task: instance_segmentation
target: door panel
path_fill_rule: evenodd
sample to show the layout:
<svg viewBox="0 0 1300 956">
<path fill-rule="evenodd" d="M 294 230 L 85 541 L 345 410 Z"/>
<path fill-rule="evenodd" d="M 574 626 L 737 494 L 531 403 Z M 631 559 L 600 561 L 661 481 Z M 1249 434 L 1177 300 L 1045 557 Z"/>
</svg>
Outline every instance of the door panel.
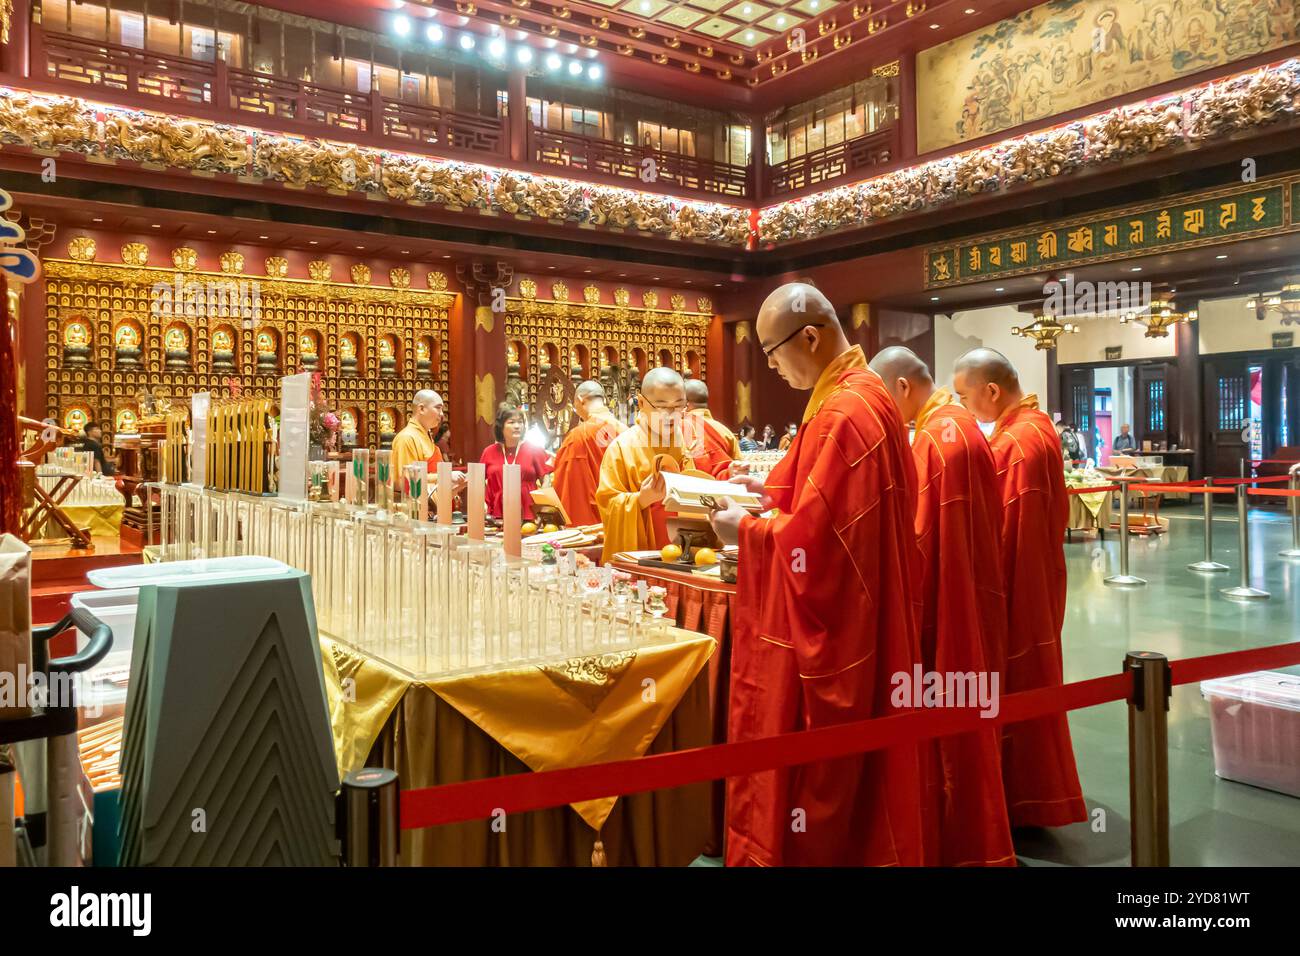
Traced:
<svg viewBox="0 0 1300 956">
<path fill-rule="evenodd" d="M 1143 448 L 1146 441 L 1151 441 L 1153 449 L 1161 443 L 1168 443 L 1171 437 L 1170 390 L 1168 367 L 1164 364 L 1137 366 L 1134 381 L 1135 422 L 1134 426 L 1139 449 Z"/>
<path fill-rule="evenodd" d="M 1249 361 L 1245 358 L 1215 357 L 1206 359 L 1204 381 L 1205 393 L 1206 473 L 1218 476 L 1233 476 L 1238 474 L 1240 459 L 1251 457 L 1245 430 L 1249 423 L 1250 393 Z"/>
</svg>

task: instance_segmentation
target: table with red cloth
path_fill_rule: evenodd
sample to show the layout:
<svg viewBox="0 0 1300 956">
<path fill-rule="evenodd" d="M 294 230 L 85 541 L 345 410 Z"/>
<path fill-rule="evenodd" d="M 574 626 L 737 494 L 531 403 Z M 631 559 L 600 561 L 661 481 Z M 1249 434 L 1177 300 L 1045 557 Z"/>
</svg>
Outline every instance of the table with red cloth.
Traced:
<svg viewBox="0 0 1300 956">
<path fill-rule="evenodd" d="M 722 581 L 719 577 L 638 564 L 634 559 L 615 557 L 609 564 L 651 584 L 665 587 L 669 617 L 681 628 L 696 631 L 714 638 L 718 645 L 717 652 L 710 658 L 708 666 L 709 703 L 714 743 L 726 743 L 729 699 L 731 635 L 737 609 L 737 585 Z M 723 848 L 725 780 L 713 781 L 713 825 L 705 855 L 721 857 Z"/>
</svg>

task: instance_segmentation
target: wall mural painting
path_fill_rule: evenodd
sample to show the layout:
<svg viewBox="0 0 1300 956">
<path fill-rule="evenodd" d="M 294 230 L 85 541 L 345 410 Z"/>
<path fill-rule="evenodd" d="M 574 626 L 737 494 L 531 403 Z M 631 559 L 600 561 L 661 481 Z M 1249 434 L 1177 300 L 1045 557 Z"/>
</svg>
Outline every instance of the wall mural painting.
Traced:
<svg viewBox="0 0 1300 956">
<path fill-rule="evenodd" d="M 1300 0 L 1055 0 L 921 53 L 917 56 L 918 96 L 918 149 L 924 152 L 967 141 L 1278 48 L 1300 40 Z"/>
</svg>

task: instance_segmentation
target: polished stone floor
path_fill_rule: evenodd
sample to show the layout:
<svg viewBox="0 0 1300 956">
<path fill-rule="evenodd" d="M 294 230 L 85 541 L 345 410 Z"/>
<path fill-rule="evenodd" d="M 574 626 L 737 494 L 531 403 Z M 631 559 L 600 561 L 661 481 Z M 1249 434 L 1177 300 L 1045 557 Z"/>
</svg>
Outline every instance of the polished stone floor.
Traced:
<svg viewBox="0 0 1300 956">
<path fill-rule="evenodd" d="M 1246 605 L 1224 599 L 1219 590 L 1239 582 L 1236 509 L 1221 504 L 1213 522 L 1215 559 L 1232 570 L 1208 576 L 1185 570 L 1186 564 L 1202 559 L 1204 527 L 1199 507 L 1168 507 L 1169 533 L 1151 538 L 1131 537 L 1130 572 L 1148 580 L 1146 587 L 1118 590 L 1101 583 L 1118 569 L 1118 540 L 1077 540 L 1066 545 L 1070 589 L 1063 640 L 1066 681 L 1075 681 L 1117 672 L 1127 650 L 1157 651 L 1177 660 L 1294 640 L 1300 624 L 1300 564 L 1276 556 L 1291 543 L 1290 522 L 1282 512 L 1252 510 L 1250 519 L 1253 584 L 1270 592 L 1270 599 Z M 1174 688 L 1169 719 L 1171 858 L 1175 865 L 1300 865 L 1300 799 L 1215 777 L 1208 707 L 1196 684 Z M 1070 723 L 1081 779 L 1089 808 L 1105 810 L 1103 833 L 1084 823 L 1057 831 L 1017 835 L 1017 849 L 1026 865 L 1127 865 L 1129 853 L 1128 802 L 1127 709 L 1123 702 L 1072 712 Z"/>
</svg>

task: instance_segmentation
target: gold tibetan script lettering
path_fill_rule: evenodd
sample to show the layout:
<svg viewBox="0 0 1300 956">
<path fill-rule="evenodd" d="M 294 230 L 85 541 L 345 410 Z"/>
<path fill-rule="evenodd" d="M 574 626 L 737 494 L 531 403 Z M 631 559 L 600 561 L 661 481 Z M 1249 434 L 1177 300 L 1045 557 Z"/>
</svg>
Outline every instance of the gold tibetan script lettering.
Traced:
<svg viewBox="0 0 1300 956">
<path fill-rule="evenodd" d="M 1082 226 L 1068 234 L 1067 245 L 1069 250 L 1076 253 L 1093 251 L 1093 232 L 1091 226 Z"/>
<path fill-rule="evenodd" d="M 1185 210 L 1183 214 L 1183 227 L 1184 231 L 1195 234 L 1199 234 L 1204 229 L 1205 219 L 1203 208 L 1194 208 L 1196 209 Z"/>
<path fill-rule="evenodd" d="M 935 259 L 932 264 L 933 270 L 933 281 L 946 281 L 951 279 L 950 269 L 948 259 L 946 253 Z"/>
<path fill-rule="evenodd" d="M 1157 230 L 1156 235 L 1157 239 L 1165 239 L 1171 237 L 1171 216 L 1167 210 L 1162 210 L 1157 217 Z"/>
<path fill-rule="evenodd" d="M 1117 245 L 1118 239 L 1118 228 L 1117 224 L 1109 224 L 1104 227 L 1103 240 L 1104 244 L 1109 247 L 1113 247 Z"/>
<path fill-rule="evenodd" d="M 1037 240 L 1037 249 L 1040 259 L 1056 258 L 1057 254 L 1057 237 L 1054 231 L 1043 232 Z"/>
<path fill-rule="evenodd" d="M 1001 247 L 996 245 L 989 248 L 989 261 L 990 265 L 1000 267 L 1002 266 L 1002 251 Z"/>
<path fill-rule="evenodd" d="M 1141 220 L 1133 220 L 1129 222 L 1130 228 L 1130 233 L 1129 240 L 1131 244 L 1138 245 L 1144 243 L 1144 222 Z"/>
<path fill-rule="evenodd" d="M 1253 221 L 1258 222 L 1264 219 L 1266 215 L 1266 211 L 1264 205 L 1266 201 L 1266 197 L 1251 197 L 1252 209 L 1251 217 Z"/>
<path fill-rule="evenodd" d="M 1227 202 L 1220 205 L 1219 225 L 1221 229 L 1225 229 L 1236 222 L 1238 217 L 1238 207 L 1236 202 Z"/>
<path fill-rule="evenodd" d="M 981 253 L 979 247 L 975 246 L 970 249 L 968 253 L 968 268 L 971 273 L 976 273 L 980 271 L 981 267 Z"/>
<path fill-rule="evenodd" d="M 1022 264 L 1027 262 L 1028 251 L 1027 250 L 1027 242 L 1023 241 L 1018 241 L 1010 243 L 1010 251 L 1012 262 L 1018 264 Z"/>
</svg>

